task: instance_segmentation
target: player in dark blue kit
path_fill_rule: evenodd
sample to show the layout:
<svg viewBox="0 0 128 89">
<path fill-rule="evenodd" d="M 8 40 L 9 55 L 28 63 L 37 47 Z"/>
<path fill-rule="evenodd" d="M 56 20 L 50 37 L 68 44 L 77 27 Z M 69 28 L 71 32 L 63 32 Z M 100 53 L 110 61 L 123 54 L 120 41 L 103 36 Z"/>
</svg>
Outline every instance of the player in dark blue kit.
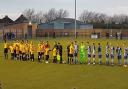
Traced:
<svg viewBox="0 0 128 89">
<path fill-rule="evenodd" d="M 113 46 L 112 45 L 110 50 L 111 56 L 111 65 L 114 65 L 114 61 L 115 51 L 115 47 Z"/>
<path fill-rule="evenodd" d="M 102 64 L 102 45 L 101 47 L 100 43 L 98 43 L 98 52 L 99 64 Z"/>
<path fill-rule="evenodd" d="M 117 54 L 118 64 L 121 65 L 122 65 L 122 48 L 118 46 L 117 46 L 116 50 Z"/>
<path fill-rule="evenodd" d="M 128 51 L 128 47 L 127 49 L 126 44 L 124 44 L 124 67 L 127 67 L 127 58 L 128 60 L 127 56 L 128 57 L 127 53 Z"/>
<path fill-rule="evenodd" d="M 106 50 L 106 65 L 109 65 L 109 52 L 110 50 L 109 47 L 110 49 L 109 44 L 107 41 Z"/>
<path fill-rule="evenodd" d="M 92 46 L 92 51 L 93 61 L 93 65 L 97 64 L 96 63 L 95 61 L 96 55 L 96 47 L 94 42 Z"/>
</svg>

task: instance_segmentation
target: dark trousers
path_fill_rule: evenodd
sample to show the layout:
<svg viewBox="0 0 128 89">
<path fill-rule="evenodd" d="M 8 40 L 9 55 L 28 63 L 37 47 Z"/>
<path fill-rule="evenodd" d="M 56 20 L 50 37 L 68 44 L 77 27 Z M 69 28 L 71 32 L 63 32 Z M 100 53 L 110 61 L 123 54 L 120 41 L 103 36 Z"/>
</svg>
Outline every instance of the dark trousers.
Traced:
<svg viewBox="0 0 128 89">
<path fill-rule="evenodd" d="M 67 59 L 68 65 L 70 60 L 69 56 L 69 52 L 67 55 L 68 61 Z"/>
<path fill-rule="evenodd" d="M 34 54 L 30 54 L 30 60 L 33 61 L 34 61 Z"/>
<path fill-rule="evenodd" d="M 62 63 L 62 54 L 60 57 L 60 63 Z"/>
<path fill-rule="evenodd" d="M 19 54 L 16 54 L 16 59 L 19 60 Z"/>
<path fill-rule="evenodd" d="M 14 60 L 14 53 L 11 53 L 11 59 Z"/>
<path fill-rule="evenodd" d="M 26 60 L 29 60 L 29 54 L 26 54 Z"/>
<path fill-rule="evenodd" d="M 14 50 L 14 60 L 16 57 L 16 50 Z"/>
<path fill-rule="evenodd" d="M 4 53 L 5 59 L 8 59 L 8 49 L 6 48 L 4 48 Z"/>
<path fill-rule="evenodd" d="M 45 55 L 46 62 L 47 61 L 49 60 L 49 55 Z"/>
<path fill-rule="evenodd" d="M 57 56 L 54 56 L 53 61 L 53 63 L 57 63 Z"/>
<path fill-rule="evenodd" d="M 20 50 L 19 55 L 20 60 L 22 60 L 22 52 Z"/>
<path fill-rule="evenodd" d="M 42 60 L 44 60 L 44 53 L 42 53 Z"/>
<path fill-rule="evenodd" d="M 24 53 L 22 53 L 22 60 L 25 61 L 26 61 L 26 54 Z"/>
<path fill-rule="evenodd" d="M 40 62 L 42 58 L 42 53 L 40 52 L 38 52 L 38 61 Z"/>
</svg>

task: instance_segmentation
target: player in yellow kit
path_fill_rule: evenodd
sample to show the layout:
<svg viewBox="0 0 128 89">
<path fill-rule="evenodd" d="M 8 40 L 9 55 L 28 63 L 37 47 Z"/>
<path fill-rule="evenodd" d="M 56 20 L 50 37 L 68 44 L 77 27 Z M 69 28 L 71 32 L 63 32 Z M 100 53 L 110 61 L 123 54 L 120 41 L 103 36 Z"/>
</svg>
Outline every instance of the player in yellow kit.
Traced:
<svg viewBox="0 0 128 89">
<path fill-rule="evenodd" d="M 44 57 L 45 47 L 45 42 L 42 41 L 41 44 L 41 52 L 43 61 L 44 61 Z"/>
<path fill-rule="evenodd" d="M 13 46 L 14 54 L 14 59 L 16 59 L 16 44 L 17 43 L 13 42 Z"/>
<path fill-rule="evenodd" d="M 30 49 L 30 60 L 34 62 L 34 46 L 32 41 L 31 40 Z"/>
<path fill-rule="evenodd" d="M 25 56 L 26 60 L 29 60 L 30 48 L 30 44 L 28 43 L 28 39 L 25 44 L 25 52 L 26 58 Z"/>
<path fill-rule="evenodd" d="M 70 64 L 73 64 L 73 60 L 74 48 L 73 42 L 71 42 L 70 48 L 68 49 L 70 49 L 69 53 L 70 59 Z"/>
<path fill-rule="evenodd" d="M 49 63 L 49 57 L 50 45 L 49 46 L 48 41 L 45 45 L 45 59 L 46 63 Z"/>
<path fill-rule="evenodd" d="M 16 42 L 16 59 L 19 60 L 20 48 L 20 41 L 18 39 Z"/>
<path fill-rule="evenodd" d="M 19 60 L 19 47 L 17 43 L 15 48 L 16 50 L 16 59 Z"/>
<path fill-rule="evenodd" d="M 22 45 L 22 60 L 25 61 L 26 59 L 26 48 L 24 42 Z"/>
<path fill-rule="evenodd" d="M 13 45 L 10 45 L 9 47 L 11 55 L 11 59 L 14 60 L 14 49 Z"/>
<path fill-rule="evenodd" d="M 55 46 L 52 51 L 53 53 L 53 63 L 57 63 L 57 47 Z"/>
<path fill-rule="evenodd" d="M 21 41 L 19 45 L 19 55 L 21 61 L 22 59 L 22 49 L 23 41 Z"/>
<path fill-rule="evenodd" d="M 38 61 L 41 62 L 42 56 L 42 46 L 41 41 L 38 45 L 38 51 L 37 49 L 38 53 Z"/>
<path fill-rule="evenodd" d="M 4 55 L 5 59 L 8 59 L 8 44 L 5 39 L 4 44 Z"/>
</svg>

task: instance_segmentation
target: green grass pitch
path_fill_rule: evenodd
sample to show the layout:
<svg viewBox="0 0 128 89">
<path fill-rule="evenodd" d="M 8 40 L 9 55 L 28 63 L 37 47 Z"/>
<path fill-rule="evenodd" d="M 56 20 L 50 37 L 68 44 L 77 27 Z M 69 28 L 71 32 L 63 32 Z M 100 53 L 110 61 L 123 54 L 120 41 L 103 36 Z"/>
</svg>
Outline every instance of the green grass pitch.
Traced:
<svg viewBox="0 0 128 89">
<path fill-rule="evenodd" d="M 0 82 L 2 89 L 128 89 L 128 68 L 124 68 L 123 66 L 114 65 L 116 66 L 96 65 L 89 65 L 85 64 L 79 65 L 81 64 L 76 65 L 60 64 L 55 64 L 49 63 L 51 64 L 39 63 L 37 62 L 37 58 L 35 62 L 26 61 L 24 62 L 20 61 L 4 60 L 3 55 L 3 44 L 1 40 L 0 45 Z M 106 42 L 110 42 L 113 45 L 117 46 L 118 43 L 123 49 L 123 43 L 126 42 L 128 46 L 128 40 L 118 40 L 110 39 L 112 40 L 103 39 L 99 39 L 93 40 L 95 39 L 90 39 L 78 38 L 77 41 L 79 44 L 83 41 L 86 44 L 87 41 L 89 41 L 91 45 L 94 41 L 96 44 L 96 45 L 100 42 L 103 48 L 103 61 L 105 64 L 105 48 Z M 45 38 L 41 39 L 33 39 L 35 46 L 41 40 L 47 41 L 48 40 L 52 48 L 54 41 L 60 42 L 63 46 L 63 59 L 65 60 L 67 59 L 66 54 L 66 47 L 67 43 L 75 40 L 76 39 L 68 38 L 59 38 L 55 39 L 49 38 Z M 50 60 L 52 60 L 52 56 L 50 56 Z M 117 60 L 115 57 L 115 61 L 117 64 Z M 95 60 L 98 62 L 98 59 Z M 8 41 L 11 42 L 13 41 Z"/>
</svg>

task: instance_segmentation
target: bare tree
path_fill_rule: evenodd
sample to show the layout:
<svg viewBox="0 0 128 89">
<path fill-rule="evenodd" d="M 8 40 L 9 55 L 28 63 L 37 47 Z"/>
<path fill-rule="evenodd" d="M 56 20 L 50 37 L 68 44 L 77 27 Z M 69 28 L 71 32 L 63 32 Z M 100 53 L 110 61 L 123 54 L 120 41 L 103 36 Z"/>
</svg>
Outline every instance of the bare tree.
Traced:
<svg viewBox="0 0 128 89">
<path fill-rule="evenodd" d="M 56 19 L 57 14 L 55 8 L 53 8 L 48 11 L 49 12 L 44 13 L 43 18 L 44 16 L 45 22 L 53 21 L 52 20 Z"/>
<path fill-rule="evenodd" d="M 121 24 L 127 22 L 128 22 L 128 15 L 121 14 L 119 15 L 109 16 L 103 13 L 98 13 L 86 10 L 84 10 L 80 15 L 78 19 L 83 22 L 94 23 L 102 23 L 107 24 L 108 23 Z"/>
<path fill-rule="evenodd" d="M 49 22 L 59 18 L 63 18 L 68 17 L 69 14 L 67 10 L 65 10 L 61 9 L 57 10 L 54 8 L 51 9 L 47 12 L 43 14 L 43 15 L 45 22 Z"/>
<path fill-rule="evenodd" d="M 56 10 L 55 8 L 51 8 L 48 12 L 43 13 L 43 11 L 36 11 L 33 9 L 26 9 L 23 13 L 23 14 L 29 21 L 33 21 L 39 23 L 45 22 L 49 22 L 56 19 L 60 18 L 64 18 L 69 16 L 69 14 L 67 10 L 63 10 L 63 9 Z"/>
<path fill-rule="evenodd" d="M 69 14 L 67 10 L 59 9 L 57 12 L 57 18 L 64 18 L 69 16 Z"/>
<path fill-rule="evenodd" d="M 29 21 L 33 21 L 35 17 L 35 10 L 33 9 L 27 9 L 23 11 L 23 14 Z"/>
<path fill-rule="evenodd" d="M 105 23 L 107 18 L 109 17 L 106 15 L 107 14 L 93 12 L 92 11 L 84 10 L 81 14 L 78 19 L 83 22 L 92 23 L 100 23 L 104 22 Z"/>
<path fill-rule="evenodd" d="M 35 12 L 34 21 L 35 22 L 39 24 L 43 22 L 44 21 L 43 17 L 43 13 L 44 12 L 40 11 L 36 13 Z"/>
<path fill-rule="evenodd" d="M 36 11 L 33 9 L 27 9 L 23 11 L 23 15 L 30 21 L 35 22 L 39 24 L 43 22 L 44 21 L 43 12 L 44 11 Z"/>
<path fill-rule="evenodd" d="M 92 22 L 92 16 L 93 12 L 90 12 L 86 10 L 84 10 L 81 14 L 78 19 L 83 22 Z"/>
<path fill-rule="evenodd" d="M 121 24 L 125 22 L 127 17 L 127 15 L 126 15 L 120 14 L 122 15 L 114 15 L 112 19 L 112 21 L 116 24 Z"/>
</svg>

